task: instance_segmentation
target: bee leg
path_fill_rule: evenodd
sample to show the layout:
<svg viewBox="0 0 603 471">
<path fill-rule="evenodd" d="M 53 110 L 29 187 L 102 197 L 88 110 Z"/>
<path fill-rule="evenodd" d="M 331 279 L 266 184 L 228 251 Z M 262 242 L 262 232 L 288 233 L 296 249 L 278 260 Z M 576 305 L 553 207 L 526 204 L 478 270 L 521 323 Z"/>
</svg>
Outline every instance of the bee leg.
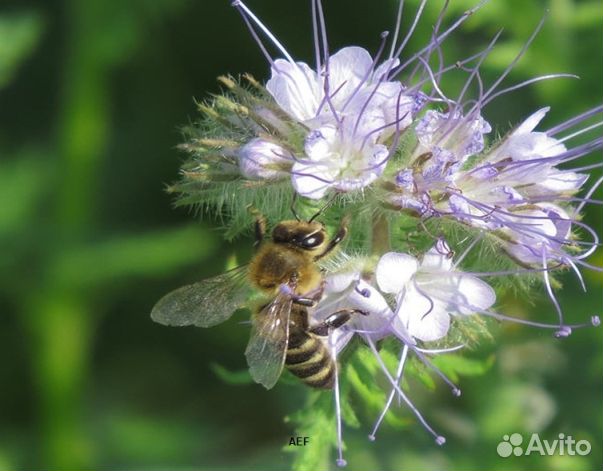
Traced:
<svg viewBox="0 0 603 471">
<path fill-rule="evenodd" d="M 250 213 L 254 216 L 255 220 L 254 225 L 254 229 L 255 241 L 253 246 L 256 250 L 260 246 L 263 241 L 266 231 L 266 218 L 255 208 L 249 205 L 248 209 Z"/>
<path fill-rule="evenodd" d="M 335 249 L 338 244 L 346 237 L 348 230 L 347 226 L 349 219 L 348 217 L 344 217 L 341 222 L 338 230 L 334 237 L 330 240 L 323 252 L 314 257 L 314 260 L 318 260 L 326 256 Z"/>
<path fill-rule="evenodd" d="M 317 288 L 308 292 L 303 295 L 292 295 L 292 299 L 294 303 L 304 306 L 309 307 L 313 307 L 319 302 L 323 295 L 326 283 L 326 280 L 323 279 L 320 284 Z"/>
<path fill-rule="evenodd" d="M 343 309 L 330 315 L 321 323 L 312 327 L 309 332 L 319 336 L 327 336 L 331 330 L 340 327 L 346 323 L 351 319 L 353 314 L 367 315 L 365 312 L 357 309 Z"/>
</svg>

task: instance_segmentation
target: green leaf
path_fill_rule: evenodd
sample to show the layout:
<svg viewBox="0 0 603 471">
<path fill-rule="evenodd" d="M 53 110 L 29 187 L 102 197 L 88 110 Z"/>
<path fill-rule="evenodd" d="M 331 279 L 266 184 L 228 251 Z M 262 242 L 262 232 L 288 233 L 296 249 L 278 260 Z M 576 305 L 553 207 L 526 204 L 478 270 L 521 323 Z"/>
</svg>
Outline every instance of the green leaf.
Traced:
<svg viewBox="0 0 603 471">
<path fill-rule="evenodd" d="M 35 217 L 35 213 L 39 206 L 44 192 L 48 186 L 49 175 L 48 160 L 47 156 L 37 151 L 25 151 L 0 162 L 0 238 L 13 235 L 24 229 Z"/>
<path fill-rule="evenodd" d="M 18 68 L 25 59 L 32 53 L 40 39 L 43 28 L 43 23 L 42 18 L 39 14 L 32 12 L 23 12 L 15 14 L 7 14 L 0 16 L 0 89 L 7 85 L 13 80 Z"/>
<path fill-rule="evenodd" d="M 286 446 L 284 451 L 295 453 L 292 467 L 292 471 L 312 471 L 329 469 L 330 453 L 331 447 L 335 442 L 335 420 L 332 413 L 332 395 L 324 392 L 310 392 L 306 406 L 291 417 L 291 420 L 297 424 L 296 431 L 297 436 L 305 436 L 310 438 L 310 442 L 307 446 L 297 447 Z"/>
<path fill-rule="evenodd" d="M 495 360 L 495 356 L 491 355 L 486 359 L 474 359 L 458 355 L 445 354 L 447 355 L 440 355 L 432 359 L 433 364 L 437 366 L 440 370 L 454 381 L 458 381 L 459 376 L 479 376 L 485 374 L 492 366 Z"/>
<path fill-rule="evenodd" d="M 229 370 L 221 365 L 217 363 L 211 363 L 210 366 L 211 370 L 224 382 L 229 384 L 236 385 L 250 384 L 253 383 L 253 379 L 252 379 L 248 369 L 233 371 Z"/>
<path fill-rule="evenodd" d="M 159 231 L 153 233 L 126 235 L 88 246 L 78 247 L 59 253 L 49 271 L 49 275 L 57 284 L 75 284 L 92 286 L 108 282 L 114 283 L 120 279 L 132 277 L 141 277 L 164 276 L 184 266 L 197 264 L 216 247 L 216 238 L 211 232 L 192 226 Z"/>
</svg>

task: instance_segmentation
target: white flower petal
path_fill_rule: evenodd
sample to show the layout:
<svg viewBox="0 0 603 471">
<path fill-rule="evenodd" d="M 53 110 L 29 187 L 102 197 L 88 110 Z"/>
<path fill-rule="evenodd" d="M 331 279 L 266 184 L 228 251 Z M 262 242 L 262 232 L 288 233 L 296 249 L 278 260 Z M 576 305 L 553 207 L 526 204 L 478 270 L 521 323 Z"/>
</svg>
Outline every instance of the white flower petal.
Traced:
<svg viewBox="0 0 603 471">
<path fill-rule="evenodd" d="M 313 70 L 307 64 L 299 62 L 294 65 L 287 61 L 282 59 L 276 59 L 272 68 L 272 78 L 266 83 L 266 88 L 273 97 L 280 107 L 296 120 L 303 122 L 314 118 L 320 104 L 323 94 L 321 83 Z"/>
<path fill-rule="evenodd" d="M 534 130 L 550 109 L 550 107 L 544 107 L 534 113 L 530 116 L 512 132 L 512 135 L 516 135 L 528 133 Z"/>
<path fill-rule="evenodd" d="M 430 299 L 417 291 L 414 287 L 410 287 L 405 295 L 398 311 L 398 320 L 405 326 L 412 337 L 425 341 L 432 341 L 440 339 L 447 335 L 450 325 L 450 317 L 443 304 L 434 299 Z"/>
<path fill-rule="evenodd" d="M 406 285 L 418 269 L 419 265 L 417 259 L 409 255 L 395 252 L 390 252 L 383 255 L 379 261 L 376 268 L 375 274 L 378 285 L 381 290 L 386 293 L 399 293 Z"/>
<path fill-rule="evenodd" d="M 399 59 L 393 58 L 385 61 L 375 69 L 373 76 L 373 81 L 378 82 L 383 77 L 388 74 L 397 67 L 400 63 Z"/>
<path fill-rule="evenodd" d="M 337 129 L 333 126 L 325 126 L 310 132 L 306 137 L 304 144 L 304 150 L 306 155 L 310 160 L 319 161 L 328 159 L 332 154 L 332 148 L 337 138 Z"/>
<path fill-rule="evenodd" d="M 333 175 L 331 169 L 326 165 L 319 163 L 296 162 L 292 168 L 292 184 L 296 192 L 302 196 L 313 199 L 319 199 L 323 197 L 328 190 L 333 184 Z"/>
<path fill-rule="evenodd" d="M 449 271 L 452 269 L 453 263 L 452 257 L 449 256 L 450 250 L 445 242 L 439 242 L 425 254 L 421 263 L 421 271 L 425 270 L 428 271 Z"/>
<path fill-rule="evenodd" d="M 343 105 L 358 86 L 365 76 L 370 72 L 373 61 L 370 54 L 363 48 L 355 46 L 343 48 L 329 58 L 329 88 L 331 95 L 337 90 L 331 101 L 336 105 Z"/>
<path fill-rule="evenodd" d="M 545 157 L 551 157 L 559 155 L 567 151 L 566 147 L 556 139 L 552 138 L 541 132 L 532 132 L 519 135 L 514 135 L 509 138 L 504 148 L 506 154 L 516 161 L 522 161 Z"/>
<path fill-rule="evenodd" d="M 537 182 L 539 186 L 555 193 L 572 192 L 579 190 L 589 177 L 589 175 L 576 173 L 571 171 L 559 170 L 555 168 L 551 168 L 548 173 L 547 178 L 543 181 Z"/>
<path fill-rule="evenodd" d="M 367 313 L 371 313 L 384 316 L 392 312 L 387 302 L 378 290 L 363 280 L 359 280 L 356 286 L 350 292 L 348 299 L 351 308 L 359 309 Z"/>
<path fill-rule="evenodd" d="M 471 275 L 458 273 L 441 277 L 424 289 L 425 292 L 444 305 L 446 311 L 452 314 L 462 314 L 466 315 L 475 313 L 476 310 L 485 310 L 492 306 L 496 300 L 496 296 L 494 291 L 490 285 L 478 278 Z M 419 285 L 423 289 L 423 284 Z"/>
<path fill-rule="evenodd" d="M 326 278 L 325 291 L 327 293 L 340 293 L 347 289 L 351 284 L 357 282 L 361 275 L 357 272 L 353 271 L 349 272 L 337 273 L 330 275 Z"/>
</svg>

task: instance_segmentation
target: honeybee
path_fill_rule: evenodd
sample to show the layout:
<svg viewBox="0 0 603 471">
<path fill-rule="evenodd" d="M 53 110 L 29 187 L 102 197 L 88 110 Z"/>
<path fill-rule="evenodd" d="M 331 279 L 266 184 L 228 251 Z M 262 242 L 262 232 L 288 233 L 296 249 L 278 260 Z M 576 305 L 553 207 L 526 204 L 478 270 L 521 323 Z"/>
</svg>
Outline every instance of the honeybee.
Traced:
<svg viewBox="0 0 603 471">
<path fill-rule="evenodd" d="M 151 314 L 152 320 L 165 325 L 211 327 L 229 319 L 236 310 L 246 306 L 252 288 L 260 290 L 270 301 L 261 305 L 252 315 L 252 329 L 245 353 L 252 378 L 269 390 L 276 384 L 284 367 L 311 387 L 325 389 L 334 387 L 335 361 L 323 340 L 331 330 L 345 324 L 356 311 L 351 308 L 337 311 L 318 324 L 310 326 L 308 308 L 313 306 L 322 298 L 324 284 L 323 277 L 317 262 L 331 253 L 348 233 L 345 218 L 335 235 L 329 239 L 323 225 L 315 220 L 320 211 L 307 222 L 299 219 L 282 221 L 273 228 L 270 240 L 265 240 L 266 224 L 264 217 L 256 213 L 255 227 L 256 253 L 248 265 L 176 290 L 163 297 L 154 307 Z"/>
</svg>

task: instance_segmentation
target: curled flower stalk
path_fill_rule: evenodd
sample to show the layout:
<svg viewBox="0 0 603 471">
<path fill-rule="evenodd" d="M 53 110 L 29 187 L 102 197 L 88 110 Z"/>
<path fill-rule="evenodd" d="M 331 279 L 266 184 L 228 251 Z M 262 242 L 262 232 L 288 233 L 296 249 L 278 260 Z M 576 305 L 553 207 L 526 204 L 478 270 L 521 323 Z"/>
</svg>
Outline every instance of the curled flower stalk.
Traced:
<svg viewBox="0 0 603 471">
<path fill-rule="evenodd" d="M 568 74 L 551 74 L 508 85 L 505 80 L 542 27 L 543 20 L 511 63 L 491 84 L 485 82 L 479 69 L 497 44 L 498 32 L 484 50 L 467 58 L 444 58 L 441 44 L 486 3 L 482 1 L 456 19 L 446 20 L 446 1 L 426 45 L 411 53 L 406 47 L 421 18 L 427 1 L 422 1 L 412 16 L 407 33 L 402 32 L 404 1 L 400 2 L 393 34 L 382 33 L 379 49 L 373 54 L 355 45 L 331 51 L 321 0 L 310 0 L 314 57 L 311 64 L 293 57 L 269 29 L 242 0 L 232 2 L 269 65 L 269 77 L 264 84 L 250 76 L 219 78 L 226 92 L 200 104 L 201 120 L 185 129 L 186 141 L 181 147 L 191 156 L 181 169 L 181 180 L 170 187 L 181 203 L 220 213 L 227 226 L 227 238 L 251 228 L 250 206 L 265 216 L 263 223 L 318 221 L 340 242 L 347 236 L 338 255 L 316 259 L 321 268 L 321 287 L 308 294 L 283 285 L 276 292 L 308 307 L 309 328 L 322 337 L 335 366 L 332 434 L 323 439 L 336 444 L 338 465 L 345 465 L 343 431 L 345 423 L 356 421 L 348 399 L 354 395 L 370 400 L 369 393 L 383 400 L 374 409 L 376 421 L 368 436 L 372 441 L 398 399 L 441 446 L 446 442 L 413 403 L 406 377 L 413 361 L 448 386 L 456 397 L 462 391 L 432 359 L 440 355 L 460 355 L 488 335 L 488 319 L 552 330 L 556 338 L 568 337 L 575 328 L 600 325 L 596 312 L 577 324 L 566 321 L 557 293 L 560 275 L 571 270 L 586 289 L 581 270 L 598 268 L 587 261 L 600 245 L 599 233 L 581 219 L 585 206 L 603 204 L 593 196 L 603 180 L 593 175 L 603 164 L 581 164 L 581 159 L 603 148 L 602 137 L 590 137 L 603 123 L 601 105 L 547 129 L 543 123 L 550 108 L 538 109 L 506 134 L 487 120 L 488 108 L 508 93 L 543 80 L 574 78 Z M 522 318 L 511 312 L 501 312 L 500 300 L 510 286 L 532 296 L 546 295 L 550 301 L 549 312 L 536 319 Z M 452 72 L 465 75 L 465 83 L 454 96 L 447 90 L 446 77 Z M 300 428 L 308 425 L 300 415 Z"/>
</svg>

